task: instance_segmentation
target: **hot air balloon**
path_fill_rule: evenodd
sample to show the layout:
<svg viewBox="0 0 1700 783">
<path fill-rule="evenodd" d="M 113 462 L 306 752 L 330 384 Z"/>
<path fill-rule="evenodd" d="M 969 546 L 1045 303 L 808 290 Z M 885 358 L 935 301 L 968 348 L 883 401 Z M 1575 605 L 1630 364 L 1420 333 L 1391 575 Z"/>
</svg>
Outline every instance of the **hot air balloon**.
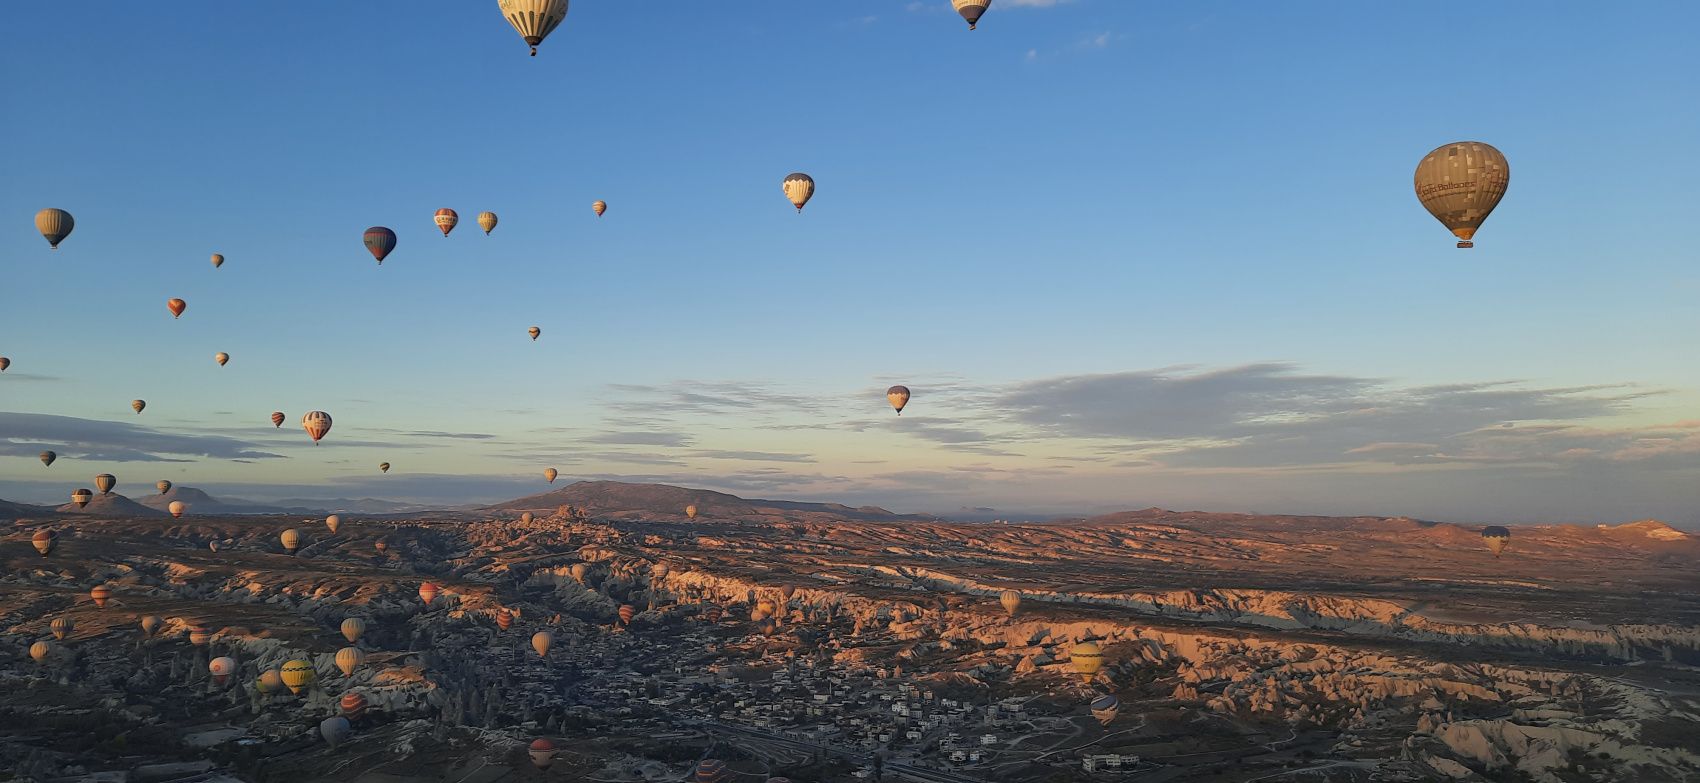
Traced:
<svg viewBox="0 0 1700 783">
<path fill-rule="evenodd" d="M 529 745 L 528 753 L 534 765 L 541 770 L 546 770 L 553 764 L 555 753 L 555 746 L 549 739 L 540 738 L 535 740 Z"/>
<path fill-rule="evenodd" d="M 344 673 L 345 677 L 352 677 L 354 670 L 364 662 L 365 658 L 364 652 L 355 646 L 349 646 L 341 649 L 336 653 L 335 662 L 338 668 Z"/>
<path fill-rule="evenodd" d="M 305 414 L 302 419 L 302 426 L 312 439 L 316 443 L 328 433 L 332 426 L 332 419 L 330 415 L 322 411 L 312 411 Z"/>
<path fill-rule="evenodd" d="M 722 608 L 717 605 L 711 605 L 702 612 L 704 617 L 710 624 L 718 623 L 723 619 L 724 615 Z"/>
<path fill-rule="evenodd" d="M 162 623 L 162 619 L 156 615 L 145 615 L 140 618 L 140 626 L 144 636 L 152 637 Z"/>
<path fill-rule="evenodd" d="M 385 553 L 388 547 L 387 541 L 381 539 L 374 541 L 374 547 L 380 554 Z"/>
<path fill-rule="evenodd" d="M 222 686 L 226 684 L 230 675 L 234 673 L 237 667 L 236 661 L 232 658 L 227 656 L 222 656 L 209 661 L 208 668 L 215 685 Z"/>
<path fill-rule="evenodd" d="M 186 301 L 180 298 L 172 298 L 168 300 L 168 310 L 174 315 L 174 319 L 179 318 L 186 309 Z"/>
<path fill-rule="evenodd" d="M 57 458 L 56 452 L 50 450 L 41 452 L 39 456 L 40 461 L 46 466 L 50 466 Z"/>
<path fill-rule="evenodd" d="M 196 624 L 189 627 L 189 642 L 195 646 L 205 646 L 210 642 L 212 635 L 212 631 L 205 625 Z"/>
<path fill-rule="evenodd" d="M 1473 247 L 1473 235 L 1505 195 L 1509 180 L 1509 162 L 1500 151 L 1487 143 L 1466 141 L 1443 145 L 1428 153 L 1418 165 L 1414 178 L 1416 194 L 1424 207 L 1458 238 L 1457 248 Z"/>
<path fill-rule="evenodd" d="M 316 673 L 309 661 L 294 659 L 284 663 L 280 670 L 280 676 L 282 681 L 293 693 L 298 695 L 309 686 L 316 678 Z"/>
<path fill-rule="evenodd" d="M 348 718 L 337 716 L 324 719 L 319 726 L 320 733 L 333 751 L 352 734 L 352 728 Z"/>
<path fill-rule="evenodd" d="M 92 500 L 93 492 L 85 488 L 81 488 L 74 491 L 71 496 L 73 502 L 80 508 L 85 507 Z"/>
<path fill-rule="evenodd" d="M 105 608 L 112 594 L 111 589 L 104 585 L 99 585 L 91 589 L 90 594 L 91 598 L 98 608 Z"/>
<path fill-rule="evenodd" d="M 598 217 L 600 217 L 607 211 L 607 202 L 600 200 L 595 200 L 592 205 L 593 210 Z"/>
<path fill-rule="evenodd" d="M 112 490 L 116 484 L 116 478 L 111 474 L 103 474 L 96 475 L 95 480 L 96 488 L 104 495 L 110 495 Z"/>
<path fill-rule="evenodd" d="M 622 604 L 618 610 L 618 616 L 622 625 L 629 626 L 632 620 L 636 615 L 636 610 L 631 604 Z"/>
<path fill-rule="evenodd" d="M 971 31 L 975 29 L 977 22 L 986 11 L 991 3 L 991 0 L 952 0 L 952 6 L 968 23 Z"/>
<path fill-rule="evenodd" d="M 551 484 L 558 477 L 558 471 L 553 467 L 545 469 L 544 474 L 547 481 Z"/>
<path fill-rule="evenodd" d="M 513 616 L 511 612 L 503 608 L 496 613 L 495 621 L 499 629 L 504 631 L 509 629 L 513 622 Z"/>
<path fill-rule="evenodd" d="M 1080 676 L 1084 682 L 1090 683 L 1101 669 L 1103 664 L 1103 653 L 1097 644 L 1092 641 L 1084 641 L 1073 646 L 1070 650 L 1070 658 L 1076 674 Z"/>
<path fill-rule="evenodd" d="M 211 262 L 214 267 L 217 268 L 221 267 L 225 260 L 225 258 L 222 254 L 216 253 L 211 254 Z"/>
<path fill-rule="evenodd" d="M 31 658 L 38 663 L 43 662 L 51 653 L 53 648 L 51 644 L 45 641 L 37 641 L 30 646 L 29 653 Z"/>
<path fill-rule="evenodd" d="M 439 592 L 438 586 L 431 582 L 422 582 L 418 590 L 418 595 L 422 602 L 428 607 Z"/>
<path fill-rule="evenodd" d="M 284 686 L 278 669 L 268 669 L 257 678 L 255 684 L 257 689 L 263 694 L 270 694 L 275 692 Z"/>
<path fill-rule="evenodd" d="M 388 227 L 376 226 L 367 229 L 362 237 L 366 247 L 380 265 L 395 247 L 397 243 L 396 234 Z"/>
<path fill-rule="evenodd" d="M 341 622 L 340 629 L 342 635 L 352 644 L 357 642 L 366 630 L 367 624 L 362 618 L 354 617 L 350 617 Z"/>
<path fill-rule="evenodd" d="M 333 515 L 326 516 L 325 523 L 331 534 L 337 534 L 341 521 L 339 515 Z"/>
<path fill-rule="evenodd" d="M 219 551 L 220 544 L 217 540 L 213 540 L 208 542 L 209 550 L 215 553 Z"/>
<path fill-rule="evenodd" d="M 74 632 L 75 627 L 75 623 L 73 619 L 68 617 L 60 617 L 53 620 L 50 624 L 50 629 L 55 639 L 62 640 Z"/>
<path fill-rule="evenodd" d="M 300 545 L 301 534 L 296 528 L 290 528 L 283 531 L 280 535 L 279 539 L 286 552 L 293 555 L 296 552 Z"/>
<path fill-rule="evenodd" d="M 1488 547 L 1495 557 L 1499 557 L 1508 544 L 1510 536 L 1509 530 L 1502 526 L 1488 526 L 1483 529 L 1481 534 Z"/>
<path fill-rule="evenodd" d="M 477 222 L 488 236 L 498 224 L 498 217 L 494 212 L 484 211 L 478 216 Z"/>
<path fill-rule="evenodd" d="M 588 566 L 583 563 L 574 563 L 569 572 L 578 584 L 585 585 L 588 574 Z"/>
<path fill-rule="evenodd" d="M 458 214 L 454 209 L 444 208 L 436 211 L 434 215 L 434 222 L 446 239 L 458 223 Z"/>
<path fill-rule="evenodd" d="M 385 473 L 389 472 L 391 465 L 387 462 L 380 462 L 379 467 L 381 473 Z"/>
<path fill-rule="evenodd" d="M 780 588 L 780 592 L 784 600 L 789 601 L 794 595 L 797 589 L 795 585 L 789 584 L 785 584 Z"/>
<path fill-rule="evenodd" d="M 286 420 L 285 414 L 280 411 L 276 411 L 271 414 L 271 420 L 274 424 L 274 428 L 281 428 L 281 424 Z"/>
<path fill-rule="evenodd" d="M 187 509 L 187 504 L 179 500 L 173 500 L 168 506 L 168 510 L 174 518 L 181 518 Z"/>
<path fill-rule="evenodd" d="M 528 525 L 534 521 L 534 515 L 530 512 L 523 512 L 520 518 L 522 524 Z"/>
<path fill-rule="evenodd" d="M 697 505 L 691 504 L 686 506 L 685 513 L 688 519 L 693 521 L 698 515 L 699 511 Z"/>
<path fill-rule="evenodd" d="M 147 404 L 144 400 L 137 399 L 132 401 L 131 406 L 138 416 L 144 410 Z"/>
<path fill-rule="evenodd" d="M 32 543 L 40 555 L 44 557 L 48 556 L 54 547 L 57 538 L 54 532 L 50 530 L 43 529 L 35 532 L 32 537 Z"/>
<path fill-rule="evenodd" d="M 160 495 L 167 493 L 173 485 L 171 481 L 167 480 L 161 480 L 155 483 Z"/>
<path fill-rule="evenodd" d="M 529 47 L 531 56 L 535 56 L 542 41 L 563 22 L 568 12 L 569 0 L 498 0 L 499 9 Z"/>
<path fill-rule="evenodd" d="M 1114 720 L 1119 710 L 1119 698 L 1111 694 L 1105 694 L 1093 700 L 1090 704 L 1091 714 L 1103 725 L 1107 725 Z"/>
<path fill-rule="evenodd" d="M 215 354 L 215 361 L 218 365 L 223 366 L 227 364 L 230 358 L 229 354 L 224 352 L 219 352 Z"/>
<path fill-rule="evenodd" d="M 1010 617 L 1015 617 L 1023 600 L 1021 594 L 1013 590 L 1004 590 L 1000 596 L 1000 603 Z"/>
<path fill-rule="evenodd" d="M 536 326 L 528 327 L 528 333 L 533 341 L 536 341 L 540 336 L 541 332 L 540 328 Z"/>
<path fill-rule="evenodd" d="M 692 774 L 692 783 L 725 783 L 733 777 L 731 769 L 722 761 L 714 759 L 705 759 L 698 763 Z"/>
<path fill-rule="evenodd" d="M 795 172 L 785 178 L 782 185 L 784 194 L 796 208 L 799 213 L 814 194 L 815 188 L 815 182 L 807 173 Z"/>
<path fill-rule="evenodd" d="M 910 390 L 906 386 L 896 385 L 889 388 L 886 393 L 889 402 L 899 416 L 906 406 L 911 396 Z"/>
<path fill-rule="evenodd" d="M 75 222 L 71 214 L 64 210 L 56 208 L 48 208 L 40 211 L 35 215 L 35 224 L 37 229 L 50 244 L 51 249 L 56 250 L 58 246 L 74 229 Z"/>
<path fill-rule="evenodd" d="M 0 372 L 2 372 L 9 368 L 11 361 L 10 359 L 6 357 L 0 356 Z"/>
<path fill-rule="evenodd" d="M 350 720 L 357 720 L 363 716 L 368 706 L 368 701 L 362 694 L 356 691 L 349 691 L 343 695 L 339 701 L 339 706 L 344 716 Z"/>
<path fill-rule="evenodd" d="M 553 643 L 553 634 L 548 631 L 539 631 L 532 636 L 531 643 L 533 648 L 540 657 L 546 657 Z"/>
</svg>

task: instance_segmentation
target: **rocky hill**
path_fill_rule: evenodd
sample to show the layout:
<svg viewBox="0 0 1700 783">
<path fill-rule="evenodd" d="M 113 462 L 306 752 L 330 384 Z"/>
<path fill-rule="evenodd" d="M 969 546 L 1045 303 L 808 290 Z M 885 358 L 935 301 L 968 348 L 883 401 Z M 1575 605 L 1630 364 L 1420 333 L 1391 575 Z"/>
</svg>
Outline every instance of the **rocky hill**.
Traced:
<svg viewBox="0 0 1700 783">
<path fill-rule="evenodd" d="M 55 513 L 69 515 L 111 517 L 154 517 L 169 516 L 166 512 L 143 505 L 123 495 L 115 493 L 108 495 L 96 493 L 87 506 L 79 508 L 75 503 L 69 503 L 55 508 Z"/>
<path fill-rule="evenodd" d="M 700 520 L 830 521 L 835 520 L 875 521 L 930 520 L 927 516 L 898 514 L 879 507 L 851 507 L 839 504 L 747 499 L 720 492 L 658 484 L 644 484 L 609 481 L 580 481 L 559 489 L 490 506 L 490 510 L 554 510 L 564 505 L 580 508 L 595 516 L 614 518 L 675 519 L 684 521 L 686 506 L 696 505 Z"/>
</svg>

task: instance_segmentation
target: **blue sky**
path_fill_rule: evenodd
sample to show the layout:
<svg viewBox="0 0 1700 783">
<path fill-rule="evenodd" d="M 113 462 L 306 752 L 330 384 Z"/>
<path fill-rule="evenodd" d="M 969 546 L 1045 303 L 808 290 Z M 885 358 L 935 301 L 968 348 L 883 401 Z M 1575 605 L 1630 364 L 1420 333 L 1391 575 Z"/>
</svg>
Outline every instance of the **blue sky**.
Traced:
<svg viewBox="0 0 1700 783">
<path fill-rule="evenodd" d="M 12 9 L 0 41 L 4 107 L 0 250 L 8 294 L 0 331 L 0 498 L 47 501 L 110 471 L 135 494 L 158 478 L 254 498 L 356 496 L 486 501 L 541 489 L 540 468 L 928 511 L 970 505 L 1063 512 L 1141 506 L 1525 520 L 1666 518 L 1700 524 L 1699 223 L 1693 182 L 1700 178 L 1700 56 L 1687 38 L 1700 16 L 1691 3 L 1485 5 L 1455 23 L 1430 10 L 1314 4 L 999 1 L 972 34 L 941 1 L 674 3 L 581 1 L 533 59 L 490 1 L 258 4 L 185 2 L 161 9 L 41 3 Z M 1460 251 L 1411 194 L 1411 169 L 1429 148 L 1464 138 L 1492 142 L 1511 159 L 1512 187 L 1471 251 Z M 56 253 L 34 231 L 29 216 L 46 205 L 71 210 L 79 227 Z M 778 187 L 793 169 L 812 173 L 820 190 L 800 217 Z M 367 225 L 395 228 L 400 246 L 380 269 L 359 244 Z M 309 446 L 296 421 L 311 408 L 337 417 L 324 446 Z M 911 411 L 895 419 L 880 394 L 893 381 L 915 389 Z M 445 240 L 430 221 L 446 205 L 464 222 Z M 472 223 L 487 208 L 503 220 L 490 238 Z M 190 302 L 179 322 L 164 310 L 172 295 Z M 43 446 L 65 455 L 50 469 L 34 461 Z"/>
</svg>

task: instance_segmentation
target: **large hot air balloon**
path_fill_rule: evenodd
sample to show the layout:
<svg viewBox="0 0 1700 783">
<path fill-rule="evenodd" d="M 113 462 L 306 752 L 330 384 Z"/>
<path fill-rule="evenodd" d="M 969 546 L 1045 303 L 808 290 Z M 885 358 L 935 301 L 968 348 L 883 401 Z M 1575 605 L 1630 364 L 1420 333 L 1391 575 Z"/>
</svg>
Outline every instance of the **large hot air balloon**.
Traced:
<svg viewBox="0 0 1700 783">
<path fill-rule="evenodd" d="M 548 631 L 539 631 L 532 636 L 531 643 L 533 648 L 540 657 L 546 657 L 552 645 L 554 637 L 552 633 Z"/>
<path fill-rule="evenodd" d="M 328 413 L 321 411 L 312 411 L 305 414 L 302 419 L 302 426 L 316 444 L 321 439 L 329 432 L 332 426 L 332 418 Z"/>
<path fill-rule="evenodd" d="M 296 552 L 300 545 L 301 535 L 297 529 L 293 528 L 283 530 L 279 537 L 280 542 L 287 552 L 292 555 Z"/>
<path fill-rule="evenodd" d="M 367 625 L 364 619 L 356 617 L 350 617 L 341 622 L 340 629 L 342 635 L 352 644 L 357 642 L 366 630 Z"/>
<path fill-rule="evenodd" d="M 42 463 L 46 466 L 50 466 L 57 458 L 56 452 L 49 450 L 40 453 L 39 458 Z"/>
<path fill-rule="evenodd" d="M 364 695 L 356 691 L 349 691 L 343 695 L 339 701 L 339 706 L 344 716 L 350 720 L 357 720 L 363 716 L 368 706 L 368 702 Z"/>
<path fill-rule="evenodd" d="M 952 7 L 968 22 L 971 31 L 976 29 L 977 22 L 987 10 L 992 0 L 952 0 Z"/>
<path fill-rule="evenodd" d="M 636 615 L 636 608 L 629 604 L 622 604 L 618 610 L 618 616 L 623 626 L 629 626 L 632 620 Z"/>
<path fill-rule="evenodd" d="M 31 658 L 38 663 L 43 662 L 51 653 L 53 648 L 51 644 L 45 641 L 37 641 L 30 646 L 29 653 Z"/>
<path fill-rule="evenodd" d="M 385 473 L 389 472 L 391 465 L 387 462 L 380 462 L 379 467 L 381 473 Z"/>
<path fill-rule="evenodd" d="M 167 480 L 161 480 L 155 483 L 160 495 L 167 493 L 173 485 L 171 481 Z"/>
<path fill-rule="evenodd" d="M 352 677 L 354 670 L 364 662 L 365 658 L 364 652 L 355 646 L 349 646 L 340 649 L 336 654 L 335 661 L 338 668 L 344 673 L 345 677 Z"/>
<path fill-rule="evenodd" d="M 731 769 L 722 761 L 715 759 L 706 759 L 699 762 L 693 772 L 691 779 L 692 783 L 725 783 L 733 777 Z"/>
<path fill-rule="evenodd" d="M 168 510 L 174 518 L 181 518 L 186 511 L 188 507 L 185 502 L 178 500 L 174 500 L 168 506 Z"/>
<path fill-rule="evenodd" d="M 53 620 L 50 624 L 50 629 L 55 639 L 62 640 L 74 632 L 75 627 L 75 623 L 73 619 L 68 617 L 60 617 Z"/>
<path fill-rule="evenodd" d="M 1070 650 L 1070 658 L 1074 669 L 1084 682 L 1090 683 L 1101 669 L 1103 665 L 1103 653 L 1097 644 L 1092 641 L 1084 641 L 1073 646 Z"/>
<path fill-rule="evenodd" d="M 799 213 L 814 194 L 815 188 L 815 181 L 807 173 L 795 172 L 785 178 L 782 185 L 784 194 L 796 208 Z"/>
<path fill-rule="evenodd" d="M 380 265 L 395 247 L 398 242 L 395 233 L 387 227 L 377 226 L 367 229 L 362 237 L 366 247 Z"/>
<path fill-rule="evenodd" d="M 551 484 L 558 477 L 558 471 L 553 467 L 545 469 L 544 474 L 547 481 Z"/>
<path fill-rule="evenodd" d="M 96 476 L 95 479 L 96 488 L 100 491 L 102 495 L 110 495 L 113 488 L 115 488 L 116 480 L 112 474 L 103 473 Z"/>
<path fill-rule="evenodd" d="M 556 751 L 553 743 L 549 739 L 540 738 L 533 741 L 529 746 L 528 753 L 533 763 L 538 769 L 547 770 L 553 763 Z"/>
<path fill-rule="evenodd" d="M 454 209 L 444 208 L 436 211 L 434 215 L 434 222 L 446 239 L 458 223 L 458 214 Z"/>
<path fill-rule="evenodd" d="M 585 585 L 588 574 L 588 566 L 584 563 L 574 563 L 570 570 L 570 573 L 573 579 L 580 585 Z"/>
<path fill-rule="evenodd" d="M 287 419 L 286 415 L 280 411 L 276 411 L 271 414 L 271 420 L 274 424 L 274 428 L 281 428 L 281 424 Z"/>
<path fill-rule="evenodd" d="M 216 253 L 211 254 L 211 262 L 214 267 L 217 268 L 221 267 L 225 260 L 225 258 L 222 254 Z"/>
<path fill-rule="evenodd" d="M 698 516 L 699 510 L 695 504 L 686 505 L 685 512 L 688 519 L 693 521 Z"/>
<path fill-rule="evenodd" d="M 221 686 L 225 685 L 229 678 L 235 671 L 237 667 L 236 661 L 232 658 L 227 656 L 222 656 L 209 661 L 208 668 L 215 685 Z"/>
<path fill-rule="evenodd" d="M 499 223 L 497 215 L 493 212 L 486 211 L 479 214 L 477 222 L 488 236 Z"/>
<path fill-rule="evenodd" d="M 428 607 L 439 593 L 439 587 L 431 582 L 422 582 L 418 590 L 418 594 L 423 604 Z"/>
<path fill-rule="evenodd" d="M 1488 526 L 1483 529 L 1481 534 L 1488 547 L 1495 557 L 1499 557 L 1508 544 L 1511 532 L 1504 526 Z"/>
<path fill-rule="evenodd" d="M 50 554 L 55 545 L 57 537 L 53 531 L 44 529 L 35 532 L 32 537 L 32 544 L 41 556 L 45 557 Z"/>
<path fill-rule="evenodd" d="M 218 365 L 223 366 L 227 364 L 230 358 L 229 354 L 225 352 L 219 352 L 215 354 L 215 361 Z"/>
<path fill-rule="evenodd" d="M 145 409 L 147 404 L 144 400 L 137 399 L 132 401 L 131 406 L 135 413 L 139 415 Z"/>
<path fill-rule="evenodd" d="M 71 494 L 72 501 L 80 508 L 85 507 L 92 500 L 93 492 L 85 488 L 79 488 Z"/>
<path fill-rule="evenodd" d="M 1004 590 L 1000 596 L 1000 603 L 1010 617 L 1015 617 L 1022 602 L 1022 598 L 1021 594 L 1013 590 Z"/>
<path fill-rule="evenodd" d="M 529 47 L 531 56 L 535 56 L 542 41 L 563 22 L 568 12 L 569 0 L 498 0 L 499 9 Z"/>
<path fill-rule="evenodd" d="M 145 615 L 140 618 L 140 627 L 145 637 L 152 637 L 163 622 L 162 618 L 156 615 Z"/>
<path fill-rule="evenodd" d="M 279 670 L 274 668 L 266 670 L 257 678 L 255 683 L 256 687 L 263 695 L 273 693 L 284 686 L 282 680 Z"/>
<path fill-rule="evenodd" d="M 888 400 L 899 416 L 911 398 L 911 391 L 905 386 L 899 385 L 895 385 L 887 389 L 886 393 Z"/>
<path fill-rule="evenodd" d="M 352 728 L 348 718 L 336 716 L 322 720 L 319 727 L 320 733 L 333 751 L 352 734 Z"/>
<path fill-rule="evenodd" d="M 535 341 L 540 337 L 541 331 L 539 327 L 535 326 L 530 326 L 527 331 L 532 340 Z"/>
<path fill-rule="evenodd" d="M 325 523 L 331 534 L 337 534 L 341 521 L 339 515 L 332 514 L 326 517 Z"/>
<path fill-rule="evenodd" d="M 1414 178 L 1416 194 L 1424 207 L 1458 238 L 1457 248 L 1473 247 L 1473 235 L 1505 195 L 1509 180 L 1509 162 L 1500 151 L 1487 143 L 1466 141 L 1443 145 L 1430 152 L 1418 165 Z"/>
<path fill-rule="evenodd" d="M 1091 714 L 1103 725 L 1107 725 L 1114 720 L 1119 710 L 1119 698 L 1112 694 L 1105 694 L 1093 700 L 1090 704 Z"/>
<path fill-rule="evenodd" d="M 186 309 L 186 301 L 180 298 L 172 298 L 168 300 L 168 309 L 173 315 L 175 319 L 180 317 Z"/>
<path fill-rule="evenodd" d="M 600 200 L 593 201 L 592 207 L 595 214 L 600 217 L 607 211 L 607 202 Z"/>
<path fill-rule="evenodd" d="M 35 224 L 37 229 L 50 244 L 51 249 L 56 250 L 58 246 L 74 229 L 75 222 L 71 214 L 63 209 L 53 208 L 48 208 L 40 211 L 35 215 Z"/>
<path fill-rule="evenodd" d="M 306 660 L 294 659 L 284 663 L 279 672 L 282 681 L 293 693 L 298 695 L 304 690 L 309 687 L 316 678 L 316 673 L 312 665 Z"/>
</svg>

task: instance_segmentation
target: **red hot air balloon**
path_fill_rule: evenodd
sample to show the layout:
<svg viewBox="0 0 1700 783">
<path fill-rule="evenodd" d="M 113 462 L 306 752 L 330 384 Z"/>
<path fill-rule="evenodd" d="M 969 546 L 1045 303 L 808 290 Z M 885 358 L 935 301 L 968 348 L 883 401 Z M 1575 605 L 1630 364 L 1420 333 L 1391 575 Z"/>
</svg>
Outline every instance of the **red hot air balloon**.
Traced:
<svg viewBox="0 0 1700 783">
<path fill-rule="evenodd" d="M 174 316 L 174 318 L 179 318 L 186 309 L 186 301 L 180 298 L 172 298 L 168 300 L 168 309 Z"/>
<path fill-rule="evenodd" d="M 505 609 L 502 609 L 496 615 L 496 623 L 499 629 L 504 631 L 509 629 L 513 622 L 513 618 L 512 613 Z"/>
<path fill-rule="evenodd" d="M 111 596 L 111 591 L 108 587 L 101 585 L 93 588 L 90 593 L 92 599 L 98 608 L 105 608 Z"/>
<path fill-rule="evenodd" d="M 556 750 L 554 745 L 549 739 L 539 738 L 530 744 L 528 753 L 533 763 L 537 768 L 547 770 L 553 763 Z"/>
<path fill-rule="evenodd" d="M 344 694 L 339 701 L 340 708 L 345 717 L 351 720 L 356 720 L 363 716 L 368 706 L 368 701 L 362 694 L 356 691 L 351 691 Z"/>
<path fill-rule="evenodd" d="M 332 418 L 328 413 L 321 411 L 310 411 L 302 417 L 302 426 L 316 444 L 321 439 L 329 432 L 332 426 Z"/>
<path fill-rule="evenodd" d="M 419 588 L 418 594 L 422 602 L 428 607 L 439 592 L 438 586 L 430 582 L 422 582 Z"/>
<path fill-rule="evenodd" d="M 707 759 L 698 763 L 691 778 L 694 783 L 724 783 L 732 778 L 732 772 L 725 762 L 715 759 Z"/>
<path fill-rule="evenodd" d="M 446 238 L 458 223 L 458 214 L 454 209 L 444 208 L 436 211 L 434 215 L 434 222 Z"/>
<path fill-rule="evenodd" d="M 282 423 L 286 420 L 285 414 L 280 411 L 271 413 L 271 420 L 275 428 L 280 428 Z"/>
<path fill-rule="evenodd" d="M 619 607 L 618 614 L 622 625 L 629 626 L 636 613 L 635 609 L 631 604 L 626 604 Z"/>
<path fill-rule="evenodd" d="M 380 265 L 397 244 L 396 234 L 388 227 L 376 226 L 367 229 L 363 237 L 365 245 Z"/>
</svg>

